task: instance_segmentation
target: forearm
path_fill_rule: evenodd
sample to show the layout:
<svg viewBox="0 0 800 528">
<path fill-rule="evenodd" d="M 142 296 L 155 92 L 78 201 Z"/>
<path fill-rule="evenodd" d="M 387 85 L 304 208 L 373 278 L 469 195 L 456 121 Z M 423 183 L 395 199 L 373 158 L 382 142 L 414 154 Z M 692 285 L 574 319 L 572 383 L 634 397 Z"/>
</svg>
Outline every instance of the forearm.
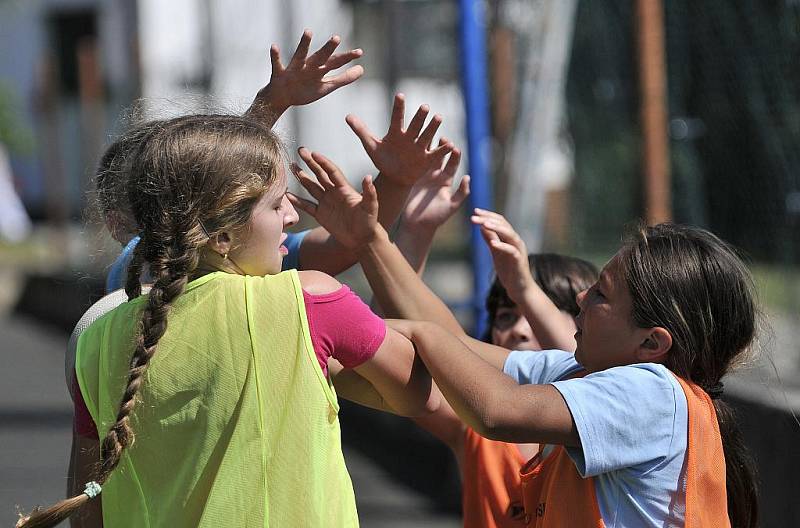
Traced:
<svg viewBox="0 0 800 528">
<path fill-rule="evenodd" d="M 378 193 L 378 202 L 379 206 L 378 215 L 378 220 L 387 232 L 391 231 L 404 207 L 413 186 L 407 185 L 401 185 L 393 182 L 388 178 L 379 174 L 374 184 Z"/>
<path fill-rule="evenodd" d="M 456 334 L 464 334 L 463 330 L 447 306 L 423 282 L 402 255 L 396 246 L 391 243 L 385 230 L 379 228 L 376 238 L 358 251 L 359 261 L 375 296 L 387 317 L 428 321 L 435 322 Z"/>
<path fill-rule="evenodd" d="M 394 237 L 395 243 L 401 253 L 420 278 L 423 276 L 425 265 L 432 246 L 433 237 L 433 233 L 423 229 L 415 229 L 403 224 L 401 218 L 399 227 Z M 370 307 L 378 316 L 385 317 L 385 314 L 377 298 L 373 296 L 370 302 Z"/>
<path fill-rule="evenodd" d="M 463 461 L 464 439 L 466 430 L 466 426 L 447 401 L 442 396 L 439 407 L 435 412 L 425 416 L 413 418 L 414 423 L 434 436 L 450 448 L 453 452 L 460 466 Z M 438 394 L 442 394 L 439 389 L 435 388 Z"/>
<path fill-rule="evenodd" d="M 445 330 L 433 324 L 415 323 L 412 338 L 420 355 L 443 395 L 464 423 L 485 437 L 508 442 L 541 442 L 573 445 L 577 444 L 577 435 L 571 422 L 569 411 L 555 388 L 549 385 L 536 385 L 520 386 L 512 379 L 493 367 L 470 350 L 457 338 Z"/>
<path fill-rule="evenodd" d="M 343 398 L 363 406 L 377 410 L 397 414 L 397 413 L 386 401 L 383 397 L 368 380 L 361 376 L 355 371 L 351 369 L 346 369 L 333 358 L 329 358 L 328 365 L 330 376 L 338 397 Z"/>
<path fill-rule="evenodd" d="M 410 265 L 420 277 L 423 275 L 424 269 L 432 247 L 435 231 L 428 228 L 404 224 L 401 218 L 401 223 L 394 237 L 394 241 L 398 249 Z"/>
<path fill-rule="evenodd" d="M 531 327 L 543 349 L 556 349 L 573 352 L 577 345 L 574 338 L 575 328 L 574 323 L 570 315 L 558 309 L 540 287 L 532 281 L 532 285 L 514 299 Z"/>
<path fill-rule="evenodd" d="M 283 102 L 274 94 L 271 85 L 268 84 L 259 92 L 251 105 L 245 113 L 245 116 L 250 117 L 259 121 L 270 128 L 273 128 L 278 119 L 287 111 L 290 105 Z"/>
<path fill-rule="evenodd" d="M 308 232 L 300 245 L 298 261 L 300 269 L 306 270 L 311 269 L 321 271 L 333 276 L 337 275 L 354 265 L 357 261 L 355 253 L 340 243 L 323 227 L 316 227 Z"/>
<path fill-rule="evenodd" d="M 422 323 L 416 323 L 412 338 L 417 350 L 446 400 L 467 426 L 471 427 L 484 436 L 491 430 L 494 423 L 500 419 L 493 410 L 503 408 L 494 401 L 511 401 L 510 394 L 516 386 L 512 379 L 506 376 L 473 353 L 457 338 L 445 330 L 435 325 Z"/>
<path fill-rule="evenodd" d="M 325 272 L 331 275 L 336 275 L 346 270 L 355 264 L 358 259 L 354 251 L 340 243 L 325 225 L 321 225 L 308 233 L 300 246 L 299 261 L 299 269 L 313 269 Z M 378 219 L 385 230 L 390 230 L 402 210 L 410 188 L 387 182 L 385 178 L 378 178 L 375 182 L 375 186 L 378 193 Z"/>
<path fill-rule="evenodd" d="M 387 333 L 384 341 L 371 359 L 354 368 L 356 372 L 370 383 L 388 408 L 403 416 L 420 416 L 437 411 L 441 394 L 433 389 L 431 377 L 421 360 L 416 354 L 410 341 L 391 329 L 387 329 Z"/>
</svg>

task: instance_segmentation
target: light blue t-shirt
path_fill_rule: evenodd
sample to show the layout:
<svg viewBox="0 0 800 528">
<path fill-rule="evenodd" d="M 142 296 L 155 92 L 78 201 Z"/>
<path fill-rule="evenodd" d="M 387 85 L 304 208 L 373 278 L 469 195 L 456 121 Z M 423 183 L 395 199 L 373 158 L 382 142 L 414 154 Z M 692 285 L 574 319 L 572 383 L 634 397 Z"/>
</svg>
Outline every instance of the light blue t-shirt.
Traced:
<svg viewBox="0 0 800 528">
<path fill-rule="evenodd" d="M 521 384 L 552 384 L 562 395 L 573 417 L 580 439 L 581 447 L 566 449 L 581 476 L 594 478 L 598 504 L 604 522 L 607 528 L 638 527 L 684 527 L 685 490 L 678 490 L 684 465 L 688 435 L 688 410 L 686 397 L 678 381 L 665 366 L 653 363 L 643 363 L 613 368 L 574 379 L 562 379 L 581 369 L 570 353 L 559 351 L 514 351 L 505 360 L 504 372 Z"/>
<path fill-rule="evenodd" d="M 124 288 L 127 277 L 127 269 L 132 259 L 134 250 L 140 239 L 139 235 L 131 239 L 111 266 L 106 279 L 106 294 L 119 289 Z M 288 254 L 283 258 L 282 265 L 282 270 L 295 269 L 299 268 L 299 249 L 302 241 L 309 231 L 308 229 L 297 233 L 289 233 L 284 243 L 288 250 Z"/>
</svg>

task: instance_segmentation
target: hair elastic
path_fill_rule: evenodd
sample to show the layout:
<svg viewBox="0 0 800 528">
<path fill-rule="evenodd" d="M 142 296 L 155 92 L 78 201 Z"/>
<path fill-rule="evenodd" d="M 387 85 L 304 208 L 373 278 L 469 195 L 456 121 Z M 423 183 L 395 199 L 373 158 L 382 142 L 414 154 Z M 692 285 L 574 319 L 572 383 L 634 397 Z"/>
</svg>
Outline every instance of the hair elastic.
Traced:
<svg viewBox="0 0 800 528">
<path fill-rule="evenodd" d="M 724 389 L 724 384 L 720 381 L 712 387 L 706 390 L 707 393 L 712 400 L 719 399 L 723 395 Z"/>
<path fill-rule="evenodd" d="M 87 495 L 90 499 L 95 497 L 101 493 L 102 489 L 99 483 L 95 481 L 90 481 L 85 484 L 85 490 L 82 492 Z"/>
<path fill-rule="evenodd" d="M 211 238 L 202 221 L 198 221 L 198 223 L 202 231 L 209 240 Z"/>
</svg>

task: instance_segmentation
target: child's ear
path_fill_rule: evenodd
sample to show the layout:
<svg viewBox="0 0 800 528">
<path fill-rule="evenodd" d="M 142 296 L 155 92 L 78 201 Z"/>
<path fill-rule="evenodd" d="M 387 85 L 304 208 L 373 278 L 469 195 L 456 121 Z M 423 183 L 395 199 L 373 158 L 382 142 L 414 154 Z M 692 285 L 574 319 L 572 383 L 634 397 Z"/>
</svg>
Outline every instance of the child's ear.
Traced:
<svg viewBox="0 0 800 528">
<path fill-rule="evenodd" d="M 644 340 L 640 344 L 636 352 L 637 361 L 644 362 L 663 363 L 672 345 L 672 337 L 668 330 L 661 327 L 653 327 L 647 333 Z"/>
<path fill-rule="evenodd" d="M 221 232 L 211 237 L 207 245 L 209 249 L 217 253 L 221 256 L 227 256 L 232 247 L 232 239 L 228 232 Z"/>
</svg>

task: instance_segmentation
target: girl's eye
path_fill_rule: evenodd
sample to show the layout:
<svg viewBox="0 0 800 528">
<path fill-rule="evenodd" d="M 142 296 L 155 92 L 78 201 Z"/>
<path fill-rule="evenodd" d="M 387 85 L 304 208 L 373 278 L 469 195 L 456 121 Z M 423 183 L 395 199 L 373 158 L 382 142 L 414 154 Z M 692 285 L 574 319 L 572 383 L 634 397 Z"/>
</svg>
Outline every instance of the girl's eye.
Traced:
<svg viewBox="0 0 800 528">
<path fill-rule="evenodd" d="M 494 325 L 497 329 L 502 330 L 506 329 L 514 325 L 519 318 L 519 314 L 514 311 L 508 310 L 501 310 L 496 313 L 494 320 Z"/>
<path fill-rule="evenodd" d="M 604 295 L 599 289 L 595 288 L 594 293 L 597 298 L 601 299 L 605 299 L 605 297 Z"/>
</svg>

